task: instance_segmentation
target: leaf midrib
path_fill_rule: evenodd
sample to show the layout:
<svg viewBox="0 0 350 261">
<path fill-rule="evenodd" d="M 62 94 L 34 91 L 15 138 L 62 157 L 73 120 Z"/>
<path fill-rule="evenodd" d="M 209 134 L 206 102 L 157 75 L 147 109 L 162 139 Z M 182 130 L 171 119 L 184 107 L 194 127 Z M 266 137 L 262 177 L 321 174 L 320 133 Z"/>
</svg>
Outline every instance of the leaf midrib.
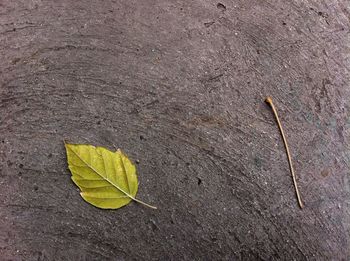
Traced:
<svg viewBox="0 0 350 261">
<path fill-rule="evenodd" d="M 95 173 L 108 182 L 127 196 L 134 200 L 136 199 L 128 193 L 122 189 L 117 185 L 113 182 L 107 178 L 106 178 L 97 171 L 94 167 L 89 164 L 76 152 L 71 148 L 68 145 L 68 147 L 83 163 L 95 172 Z M 104 162 L 103 156 L 102 158 L 103 162 Z"/>
</svg>

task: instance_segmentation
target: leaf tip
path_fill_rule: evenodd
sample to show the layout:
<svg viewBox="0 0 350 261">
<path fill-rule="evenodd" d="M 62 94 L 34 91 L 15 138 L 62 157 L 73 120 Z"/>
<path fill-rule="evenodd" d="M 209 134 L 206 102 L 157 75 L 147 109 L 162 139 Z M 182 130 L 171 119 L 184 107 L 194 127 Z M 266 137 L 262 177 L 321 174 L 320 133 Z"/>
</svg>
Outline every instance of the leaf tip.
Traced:
<svg viewBox="0 0 350 261">
<path fill-rule="evenodd" d="M 67 149 L 71 144 L 69 144 L 67 140 L 63 140 L 65 148 Z"/>
</svg>

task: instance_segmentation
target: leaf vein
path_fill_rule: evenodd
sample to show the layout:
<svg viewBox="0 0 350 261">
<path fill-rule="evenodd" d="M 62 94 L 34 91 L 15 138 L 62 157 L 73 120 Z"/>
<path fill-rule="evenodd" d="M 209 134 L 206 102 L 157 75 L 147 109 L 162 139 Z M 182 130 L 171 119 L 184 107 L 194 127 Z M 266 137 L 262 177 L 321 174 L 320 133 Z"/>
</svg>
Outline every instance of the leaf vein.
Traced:
<svg viewBox="0 0 350 261">
<path fill-rule="evenodd" d="M 128 196 L 113 197 L 107 197 L 109 198 L 104 197 L 100 198 L 102 197 L 97 197 L 86 195 L 83 194 L 85 193 L 82 193 L 83 195 L 90 198 L 99 199 L 117 199 L 124 198 L 128 198 Z"/>
<path fill-rule="evenodd" d="M 121 166 L 122 166 L 124 174 L 126 180 L 127 188 L 128 186 L 128 191 L 131 192 L 129 184 L 129 180 L 127 175 L 125 167 L 122 153 L 120 153 Z"/>
</svg>

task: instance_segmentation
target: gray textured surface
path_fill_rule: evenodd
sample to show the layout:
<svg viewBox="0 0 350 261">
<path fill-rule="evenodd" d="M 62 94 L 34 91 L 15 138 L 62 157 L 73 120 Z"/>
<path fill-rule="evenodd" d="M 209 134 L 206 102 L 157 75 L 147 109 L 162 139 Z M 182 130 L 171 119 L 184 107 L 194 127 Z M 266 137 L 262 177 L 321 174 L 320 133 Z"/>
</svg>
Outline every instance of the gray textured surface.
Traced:
<svg viewBox="0 0 350 261">
<path fill-rule="evenodd" d="M 350 6 L 347 0 L 321 1 L 224 1 L 221 5 L 213 1 L 73 1 L 18 1 L 2 0 L 0 4 L 0 96 L 0 255 L 2 260 L 290 260 L 350 260 L 349 147 L 349 41 Z M 140 187 L 138 197 L 159 207 L 158 212 L 133 203 L 117 211 L 103 211 L 86 204 L 71 181 L 66 162 L 63 139 L 74 142 L 121 148 L 138 164 Z M 289 140 L 301 191 L 306 207 L 303 211 L 298 208 L 282 142 L 271 111 L 263 101 L 266 95 L 273 95 Z"/>
</svg>

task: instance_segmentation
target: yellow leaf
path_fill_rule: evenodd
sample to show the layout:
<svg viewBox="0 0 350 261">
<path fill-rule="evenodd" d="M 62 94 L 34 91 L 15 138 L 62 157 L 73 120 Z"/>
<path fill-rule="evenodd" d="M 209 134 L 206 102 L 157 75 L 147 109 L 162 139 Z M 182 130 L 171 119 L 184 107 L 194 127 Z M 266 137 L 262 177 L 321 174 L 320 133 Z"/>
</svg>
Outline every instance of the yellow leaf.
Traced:
<svg viewBox="0 0 350 261">
<path fill-rule="evenodd" d="M 157 208 L 145 203 L 135 198 L 138 188 L 138 182 L 136 172 L 136 168 L 133 164 L 121 150 L 114 152 L 108 150 L 102 147 L 96 147 L 91 145 L 65 144 L 69 169 L 72 174 L 72 180 L 80 189 L 82 198 L 89 203 L 97 207 L 105 209 L 116 209 L 128 204 L 132 200 L 155 209 Z"/>
</svg>

